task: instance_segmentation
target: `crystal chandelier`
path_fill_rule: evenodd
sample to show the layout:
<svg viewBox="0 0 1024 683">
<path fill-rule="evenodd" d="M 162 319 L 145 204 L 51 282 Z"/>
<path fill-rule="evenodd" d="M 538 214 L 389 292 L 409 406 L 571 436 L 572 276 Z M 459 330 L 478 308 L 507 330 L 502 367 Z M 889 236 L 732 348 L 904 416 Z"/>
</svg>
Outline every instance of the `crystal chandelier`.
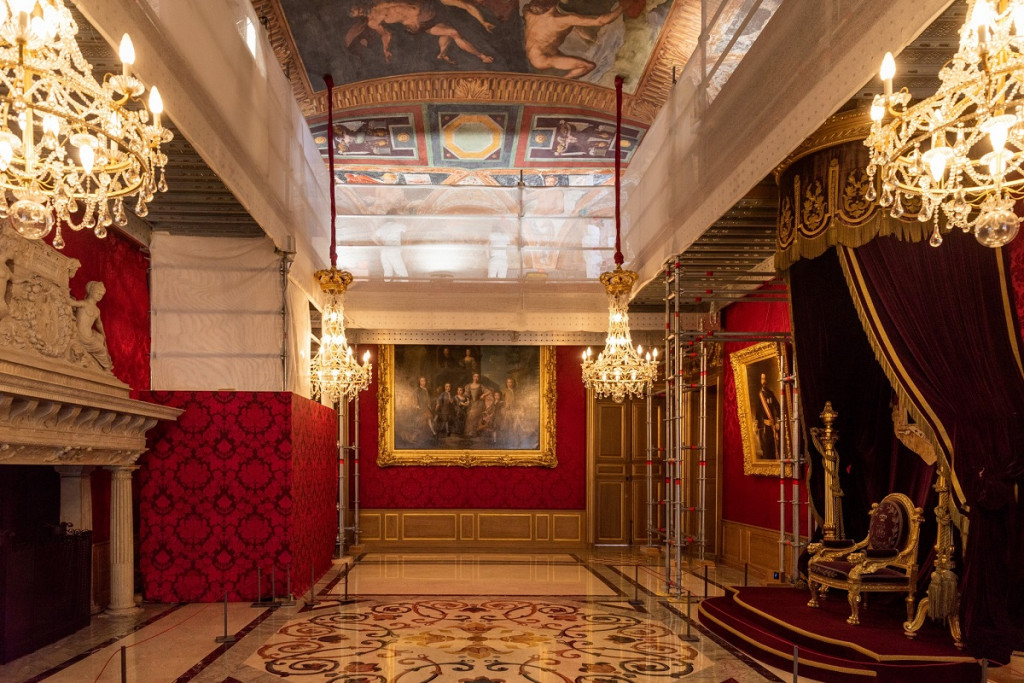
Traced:
<svg viewBox="0 0 1024 683">
<path fill-rule="evenodd" d="M 327 85 L 328 127 L 328 154 L 329 160 L 331 213 L 330 234 L 331 238 L 330 257 L 331 267 L 314 273 L 322 289 L 327 296 L 327 303 L 324 309 L 319 350 L 311 362 L 311 383 L 314 397 L 318 400 L 325 400 L 330 404 L 350 401 L 369 385 L 372 367 L 369 361 L 369 352 L 364 353 L 362 365 L 354 357 L 353 349 L 348 345 L 344 325 L 344 294 L 354 278 L 350 272 L 337 270 L 337 252 L 335 222 L 336 218 L 333 140 L 333 80 L 328 74 L 324 78 Z"/>
<path fill-rule="evenodd" d="M 922 222 L 934 222 L 930 244 L 937 247 L 942 241 L 940 218 L 946 231 L 955 227 L 970 232 L 985 246 L 1000 247 L 1016 237 L 1020 221 L 1013 204 L 1024 195 L 1024 92 L 1024 0 L 1000 0 L 997 6 L 986 0 L 978 0 L 970 6 L 968 22 L 961 28 L 959 50 L 939 73 L 941 84 L 934 95 L 911 106 L 907 89 L 893 93 L 894 60 L 891 53 L 886 54 L 881 71 L 885 95 L 876 95 L 871 109 L 872 127 L 866 142 L 870 156 L 867 172 L 869 179 L 880 178 L 882 195 L 878 196 L 873 181 L 866 198 L 890 209 L 893 217 L 914 216 Z"/>
<path fill-rule="evenodd" d="M 609 302 L 609 327 L 604 350 L 594 359 L 590 348 L 583 354 L 582 372 L 585 386 L 593 391 L 597 397 L 611 397 L 616 403 L 632 397 L 640 398 L 646 395 L 657 376 L 657 349 L 643 357 L 643 347 L 633 348 L 631 338 L 628 316 L 629 295 L 638 278 L 637 272 L 621 269 L 624 258 L 621 251 L 620 208 L 620 184 L 621 158 L 620 145 L 623 78 L 618 75 L 615 80 L 616 88 L 616 107 L 615 181 L 616 270 L 601 274 L 600 279 L 606 290 Z"/>
<path fill-rule="evenodd" d="M 163 170 L 167 160 L 159 145 L 172 139 L 172 134 L 160 125 L 162 102 L 156 87 L 151 88 L 148 109 L 138 102 L 146 87 L 129 71 L 136 55 L 127 34 L 121 40 L 119 55 L 124 67 L 122 73 L 108 76 L 101 85 L 92 75 L 92 66 L 83 58 L 75 37 L 79 28 L 62 0 L 0 0 L 0 219 L 10 217 L 15 228 L 27 239 L 45 238 L 56 226 L 53 247 L 63 249 L 62 224 L 77 230 L 89 228 L 102 239 L 110 225 L 126 226 L 125 200 L 135 197 L 134 212 L 143 217 L 156 190 L 167 191 Z"/>
</svg>

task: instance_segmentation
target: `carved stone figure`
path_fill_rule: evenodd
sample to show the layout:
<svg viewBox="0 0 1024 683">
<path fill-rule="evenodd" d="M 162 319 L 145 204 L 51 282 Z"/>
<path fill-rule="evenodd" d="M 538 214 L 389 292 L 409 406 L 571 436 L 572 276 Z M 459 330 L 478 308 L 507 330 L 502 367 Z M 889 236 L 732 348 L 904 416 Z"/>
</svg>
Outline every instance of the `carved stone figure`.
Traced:
<svg viewBox="0 0 1024 683">
<path fill-rule="evenodd" d="M 80 301 L 72 299 L 71 305 L 75 312 L 77 327 L 78 339 L 85 351 L 94 358 L 101 368 L 108 370 L 112 369 L 112 361 L 107 348 L 103 327 L 97 302 L 101 300 L 106 291 L 103 283 L 98 281 L 90 281 L 86 286 L 87 296 Z"/>
</svg>

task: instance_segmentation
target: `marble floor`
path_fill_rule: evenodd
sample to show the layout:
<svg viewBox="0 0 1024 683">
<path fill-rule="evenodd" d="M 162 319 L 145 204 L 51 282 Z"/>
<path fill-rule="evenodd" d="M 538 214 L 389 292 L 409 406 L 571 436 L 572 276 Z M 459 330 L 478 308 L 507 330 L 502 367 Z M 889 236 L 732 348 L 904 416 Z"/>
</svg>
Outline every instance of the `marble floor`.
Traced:
<svg viewBox="0 0 1024 683">
<path fill-rule="evenodd" d="M 315 602 L 299 599 L 295 605 L 269 608 L 234 602 L 226 608 L 227 629 L 238 641 L 220 645 L 214 639 L 225 632 L 223 604 L 144 605 L 140 616 L 128 618 L 95 617 L 88 628 L 26 657 L 0 667 L 0 681 L 120 682 L 123 646 L 128 682 L 267 683 L 284 680 L 336 683 L 513 683 L 601 683 L 687 680 L 720 683 L 793 680 L 792 673 L 766 668 L 710 636 L 696 622 L 696 603 L 705 593 L 704 569 L 684 576 L 683 590 L 667 592 L 663 566 L 653 566 L 651 557 L 617 550 L 559 554 L 461 553 L 369 553 L 339 561 L 319 584 Z M 721 594 L 722 586 L 743 581 L 742 573 L 708 568 L 707 595 Z"/>
</svg>

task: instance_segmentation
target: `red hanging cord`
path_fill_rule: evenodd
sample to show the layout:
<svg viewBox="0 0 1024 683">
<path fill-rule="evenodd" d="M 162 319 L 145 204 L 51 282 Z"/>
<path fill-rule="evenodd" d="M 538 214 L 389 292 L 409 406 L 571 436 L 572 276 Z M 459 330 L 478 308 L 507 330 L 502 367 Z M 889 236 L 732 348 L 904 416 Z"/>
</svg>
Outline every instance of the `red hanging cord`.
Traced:
<svg viewBox="0 0 1024 683">
<path fill-rule="evenodd" d="M 622 266 L 624 259 L 621 248 L 620 208 L 621 180 L 621 129 L 623 77 L 618 74 L 615 78 L 616 94 L 616 132 L 614 149 L 615 159 L 615 225 L 616 235 L 614 260 L 617 266 Z"/>
<path fill-rule="evenodd" d="M 329 162 L 329 186 L 331 210 L 331 219 L 329 228 L 330 236 L 330 263 L 332 269 L 336 268 L 337 262 L 336 225 L 335 181 L 334 150 L 333 140 L 334 136 L 333 121 L 333 91 L 334 83 L 331 74 L 326 74 L 323 78 L 327 87 L 327 109 L 328 115 L 327 146 Z"/>
</svg>

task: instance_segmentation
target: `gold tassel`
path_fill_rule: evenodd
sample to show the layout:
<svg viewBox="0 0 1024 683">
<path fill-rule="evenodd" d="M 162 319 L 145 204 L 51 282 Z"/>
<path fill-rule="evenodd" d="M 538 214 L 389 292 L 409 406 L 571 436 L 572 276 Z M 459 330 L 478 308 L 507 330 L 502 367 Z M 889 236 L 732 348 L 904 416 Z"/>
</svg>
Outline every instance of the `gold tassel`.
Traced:
<svg viewBox="0 0 1024 683">
<path fill-rule="evenodd" d="M 930 584 L 927 592 L 929 601 L 928 606 L 929 617 L 934 620 L 942 620 L 958 615 L 958 578 L 954 571 L 947 569 L 935 569 L 932 573 Z"/>
</svg>

